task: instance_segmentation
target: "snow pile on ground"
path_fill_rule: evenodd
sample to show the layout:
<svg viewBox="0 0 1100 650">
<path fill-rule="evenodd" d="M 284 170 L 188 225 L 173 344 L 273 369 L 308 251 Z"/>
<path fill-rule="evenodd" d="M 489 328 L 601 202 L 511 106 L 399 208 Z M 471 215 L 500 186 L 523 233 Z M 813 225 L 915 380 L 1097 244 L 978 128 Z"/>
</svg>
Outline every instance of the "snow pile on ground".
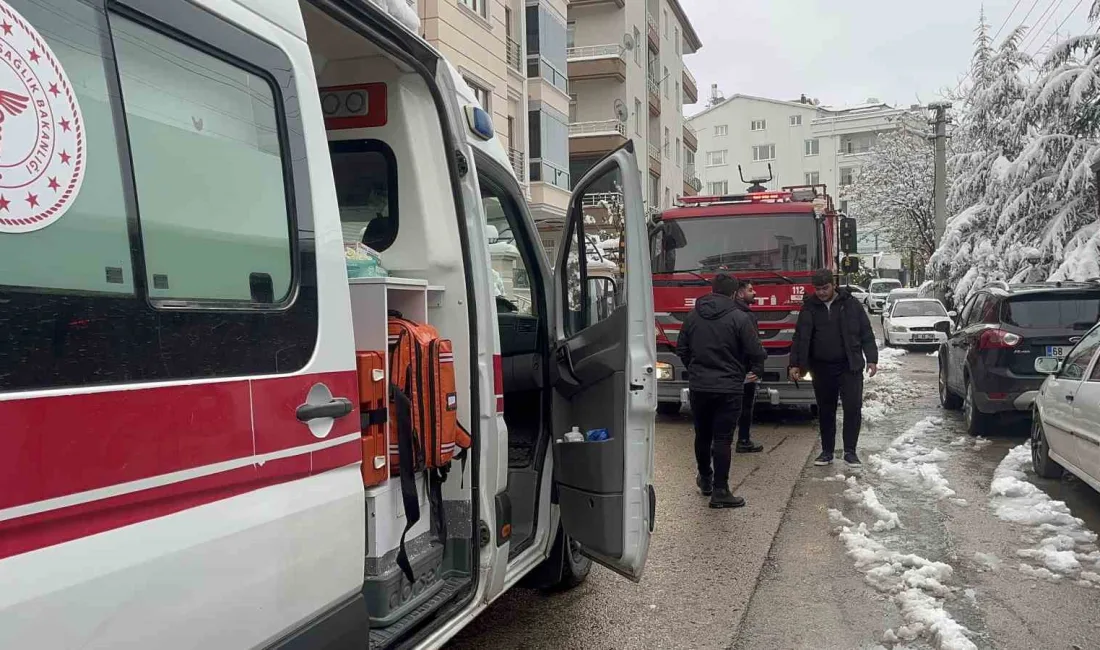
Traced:
<svg viewBox="0 0 1100 650">
<path fill-rule="evenodd" d="M 892 370 L 901 367 L 902 363 L 902 359 L 907 353 L 907 351 L 899 348 L 882 348 L 878 350 L 879 356 L 879 360 L 878 364 L 879 370 Z"/>
<path fill-rule="evenodd" d="M 937 430 L 942 424 L 942 418 L 930 417 L 919 421 L 898 437 L 880 454 L 873 454 L 868 457 L 868 464 L 874 473 L 892 483 L 916 489 L 940 499 L 952 498 L 956 495 L 943 475 L 938 463 L 949 458 L 947 454 L 938 448 L 925 446 L 922 442 L 930 432 Z"/>
<path fill-rule="evenodd" d="M 880 364 L 878 373 L 873 377 L 866 377 L 864 384 L 862 415 L 864 422 L 873 424 L 880 422 L 886 418 L 894 404 L 919 396 L 919 391 L 915 383 L 905 380 L 901 375 L 894 371 L 895 366 L 890 366 L 894 357 L 880 357 Z"/>
<path fill-rule="evenodd" d="M 883 505 L 873 487 L 862 487 L 853 475 L 847 478 L 846 482 L 848 486 L 844 494 L 848 500 L 866 510 L 877 519 L 872 526 L 873 531 L 878 532 L 900 528 L 901 524 L 898 515 Z"/>
<path fill-rule="evenodd" d="M 997 516 L 1003 520 L 1027 526 L 1030 531 L 1023 537 L 1032 545 L 1017 552 L 1019 557 L 1029 560 L 1034 564 L 1021 563 L 1018 569 L 1026 575 L 1051 580 L 1071 578 L 1084 585 L 1100 586 L 1100 549 L 1096 548 L 1097 535 L 1088 529 L 1082 519 L 1073 516 L 1065 502 L 1055 500 L 1029 481 L 1025 472 L 1031 461 L 1030 443 L 1025 443 L 1010 450 L 995 470 L 990 490 L 992 508 Z"/>
<path fill-rule="evenodd" d="M 950 565 L 940 562 L 933 562 L 914 554 L 904 554 L 890 549 L 873 537 L 865 522 L 856 526 L 843 526 L 837 535 L 847 548 L 847 554 L 865 574 L 867 582 L 880 592 L 892 595 L 899 608 L 905 624 L 894 630 L 887 630 L 882 641 L 892 644 L 927 637 L 941 650 L 973 650 L 977 648 L 968 637 L 969 631 L 955 620 L 944 608 L 944 600 L 956 591 L 949 584 L 954 572 Z"/>
<path fill-rule="evenodd" d="M 953 447 L 971 447 L 975 449 L 982 449 L 992 444 L 992 441 L 986 438 L 979 436 L 959 436 L 949 444 Z"/>
</svg>

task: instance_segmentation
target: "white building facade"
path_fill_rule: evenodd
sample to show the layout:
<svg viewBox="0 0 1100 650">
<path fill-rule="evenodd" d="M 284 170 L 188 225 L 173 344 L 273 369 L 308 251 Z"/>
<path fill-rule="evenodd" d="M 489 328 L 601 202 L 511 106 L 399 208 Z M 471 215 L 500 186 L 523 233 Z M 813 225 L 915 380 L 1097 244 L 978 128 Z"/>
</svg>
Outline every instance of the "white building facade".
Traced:
<svg viewBox="0 0 1100 650">
<path fill-rule="evenodd" d="M 861 164 L 880 133 L 898 129 L 904 124 L 913 125 L 911 112 L 870 99 L 864 104 L 848 108 L 822 107 L 803 96 L 794 102 L 743 95 L 735 95 L 688 120 L 698 135 L 699 148 L 697 166 L 704 194 L 740 193 L 748 188 L 739 175 L 738 164 L 746 180 L 768 178 L 770 165 L 772 180 L 763 184 L 769 189 L 806 184 L 825 184 L 842 212 L 851 212 L 843 191 L 858 175 Z M 886 251 L 889 244 L 874 237 L 875 224 L 860 223 L 860 252 L 867 254 Z"/>
</svg>

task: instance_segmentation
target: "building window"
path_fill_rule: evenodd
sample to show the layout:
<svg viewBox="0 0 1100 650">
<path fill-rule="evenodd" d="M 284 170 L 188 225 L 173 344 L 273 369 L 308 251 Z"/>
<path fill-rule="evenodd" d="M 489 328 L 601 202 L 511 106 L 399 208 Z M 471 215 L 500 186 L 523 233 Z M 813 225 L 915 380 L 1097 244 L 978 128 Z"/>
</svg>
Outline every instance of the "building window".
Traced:
<svg viewBox="0 0 1100 650">
<path fill-rule="evenodd" d="M 574 123 L 578 121 L 577 118 L 577 112 L 578 98 L 577 94 L 570 94 L 569 113 L 569 119 L 570 123 Z"/>
<path fill-rule="evenodd" d="M 802 115 L 792 115 L 788 117 L 790 126 L 802 126 Z"/>
<path fill-rule="evenodd" d="M 849 200 L 840 200 L 840 212 L 847 214 L 849 207 Z"/>
<path fill-rule="evenodd" d="M 529 135 L 528 151 L 530 178 L 532 182 L 545 182 L 564 189 L 571 189 L 571 181 L 568 136 L 568 116 L 541 102 L 531 102 L 528 113 Z"/>
<path fill-rule="evenodd" d="M 853 184 L 854 180 L 854 168 L 850 167 L 843 167 L 839 169 L 840 185 L 844 186 Z"/>
<path fill-rule="evenodd" d="M 663 34 L 666 39 L 669 37 L 669 19 L 667 10 L 663 10 Z"/>
<path fill-rule="evenodd" d="M 711 151 L 707 152 L 707 166 L 719 166 L 727 164 L 727 154 L 728 150 L 721 150 L 717 151 Z"/>
<path fill-rule="evenodd" d="M 540 77 L 563 92 L 568 92 L 567 58 L 568 27 L 558 13 L 550 10 L 543 4 L 526 6 L 527 70 L 527 77 L 532 78 Z"/>
<path fill-rule="evenodd" d="M 460 0 L 461 4 L 478 15 L 484 18 L 488 18 L 488 0 Z"/>
<path fill-rule="evenodd" d="M 576 21 L 568 21 L 567 24 L 566 45 L 567 49 L 575 48 L 575 43 Z"/>
<path fill-rule="evenodd" d="M 641 118 L 643 113 L 642 110 L 642 102 L 636 98 L 634 100 L 634 125 L 636 134 L 641 136 Z"/>
<path fill-rule="evenodd" d="M 750 131 L 761 131 L 766 130 L 766 119 L 760 119 L 758 120 L 752 120 L 750 126 Z"/>
<path fill-rule="evenodd" d="M 665 126 L 664 130 L 663 145 L 664 156 L 667 158 L 671 156 L 670 151 L 670 135 L 669 128 Z"/>
<path fill-rule="evenodd" d="M 675 138 L 675 162 L 678 167 L 681 163 L 681 142 L 679 138 Z"/>
<path fill-rule="evenodd" d="M 707 195 L 718 196 L 728 194 L 728 181 L 722 180 L 724 181 L 707 182 Z"/>
<path fill-rule="evenodd" d="M 767 144 L 765 145 L 752 146 L 752 155 L 754 161 L 770 161 L 775 159 L 775 144 Z"/>
<path fill-rule="evenodd" d="M 681 55 L 681 46 L 680 31 L 679 27 L 674 27 L 674 51 L 677 56 Z"/>
<path fill-rule="evenodd" d="M 463 77 L 463 78 L 473 91 L 476 98 L 479 104 L 485 111 L 491 115 L 490 104 L 490 99 L 491 93 L 490 91 L 468 77 Z"/>
<path fill-rule="evenodd" d="M 728 136 L 728 125 L 716 125 L 714 128 L 714 136 L 719 137 Z"/>
<path fill-rule="evenodd" d="M 680 85 L 679 81 L 675 81 L 675 87 L 674 98 L 678 106 L 682 104 L 681 97 L 681 92 Z"/>
<path fill-rule="evenodd" d="M 639 30 L 636 26 L 633 28 L 634 56 L 635 63 L 640 66 L 642 65 L 642 57 L 641 59 L 642 50 Z"/>
<path fill-rule="evenodd" d="M 808 139 L 804 141 L 804 156 L 817 156 L 819 153 L 819 140 L 815 138 L 813 139 Z"/>
<path fill-rule="evenodd" d="M 810 185 L 816 185 L 820 184 L 820 174 L 817 170 L 812 172 L 806 172 L 804 176 L 805 178 L 805 184 Z"/>
<path fill-rule="evenodd" d="M 684 161 L 686 166 L 693 167 L 695 163 L 695 152 L 691 151 L 689 148 L 685 147 L 684 152 Z"/>
<path fill-rule="evenodd" d="M 665 208 L 671 207 L 671 196 L 670 189 L 666 187 L 664 190 L 664 204 L 663 204 Z"/>
<path fill-rule="evenodd" d="M 663 67 L 663 71 L 662 84 L 664 97 L 669 99 L 668 79 L 669 81 L 669 72 L 667 67 Z"/>
</svg>

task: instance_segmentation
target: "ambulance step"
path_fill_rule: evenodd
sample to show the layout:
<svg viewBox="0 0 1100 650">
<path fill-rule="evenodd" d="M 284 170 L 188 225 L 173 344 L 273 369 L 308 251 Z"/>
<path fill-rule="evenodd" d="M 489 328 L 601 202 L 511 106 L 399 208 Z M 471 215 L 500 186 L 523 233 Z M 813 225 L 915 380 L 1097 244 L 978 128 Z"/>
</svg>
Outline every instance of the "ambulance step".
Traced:
<svg viewBox="0 0 1100 650">
<path fill-rule="evenodd" d="M 441 588 L 437 591 L 427 600 L 421 603 L 414 609 L 408 612 L 397 622 L 384 628 L 370 630 L 370 648 L 384 648 L 399 640 L 412 631 L 422 622 L 435 614 L 462 590 L 470 585 L 470 578 L 467 576 L 445 578 L 442 582 Z"/>
<path fill-rule="evenodd" d="M 373 574 L 368 570 L 365 576 L 363 591 L 370 617 L 371 628 L 384 628 L 400 621 L 410 612 L 429 599 L 443 586 L 444 545 L 420 538 L 407 544 L 410 563 L 415 580 L 411 585 L 395 561 L 381 573 Z"/>
</svg>

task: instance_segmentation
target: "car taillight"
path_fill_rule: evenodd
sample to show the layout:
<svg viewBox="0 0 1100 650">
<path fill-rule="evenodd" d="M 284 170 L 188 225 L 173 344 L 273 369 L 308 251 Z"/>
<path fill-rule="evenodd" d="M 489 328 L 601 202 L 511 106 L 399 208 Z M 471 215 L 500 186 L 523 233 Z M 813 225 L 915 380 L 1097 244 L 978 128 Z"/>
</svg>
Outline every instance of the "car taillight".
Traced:
<svg viewBox="0 0 1100 650">
<path fill-rule="evenodd" d="M 1021 337 L 1013 333 L 998 329 L 988 329 L 982 332 L 979 341 L 979 349 L 1008 349 L 1013 348 L 1020 343 Z"/>
</svg>

